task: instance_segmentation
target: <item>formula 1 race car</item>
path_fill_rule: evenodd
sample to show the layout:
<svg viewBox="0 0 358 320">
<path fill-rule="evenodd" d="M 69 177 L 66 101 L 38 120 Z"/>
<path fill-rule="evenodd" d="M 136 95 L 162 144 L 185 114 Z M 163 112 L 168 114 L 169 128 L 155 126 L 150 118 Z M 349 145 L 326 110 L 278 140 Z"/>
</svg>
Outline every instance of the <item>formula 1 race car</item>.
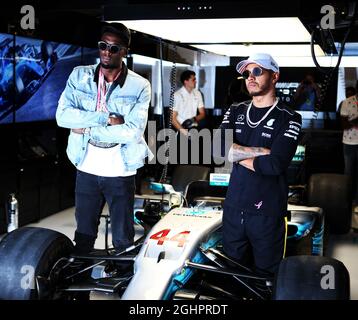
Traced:
<svg viewBox="0 0 358 320">
<path fill-rule="evenodd" d="M 14 231 L 5 236 L 0 243 L 0 299 L 80 299 L 89 296 L 90 291 L 105 292 L 122 299 L 138 300 L 153 299 L 199 299 L 203 300 L 222 299 L 349 299 L 349 274 L 342 262 L 323 256 L 324 215 L 320 207 L 310 207 L 289 205 L 289 216 L 287 244 L 291 244 L 291 254 L 302 254 L 300 250 L 293 251 L 293 247 L 303 241 L 310 252 L 300 255 L 289 256 L 282 260 L 276 277 L 259 275 L 248 267 L 240 264 L 224 254 L 221 243 L 222 207 L 224 187 L 213 186 L 207 181 L 196 181 L 189 184 L 186 193 L 186 207 L 178 194 L 169 186 L 162 184 L 154 184 L 154 188 L 167 193 L 159 197 L 169 203 L 169 212 L 158 217 L 157 221 L 150 210 L 139 211 L 136 217 L 139 222 L 147 225 L 147 233 L 130 247 L 122 252 L 116 253 L 106 246 L 106 250 L 96 250 L 87 255 L 74 255 L 72 241 L 62 234 L 52 230 L 26 227 Z M 149 202 L 149 207 L 153 209 L 153 202 Z M 148 196 L 154 198 L 154 202 L 158 201 L 158 197 Z"/>
</svg>

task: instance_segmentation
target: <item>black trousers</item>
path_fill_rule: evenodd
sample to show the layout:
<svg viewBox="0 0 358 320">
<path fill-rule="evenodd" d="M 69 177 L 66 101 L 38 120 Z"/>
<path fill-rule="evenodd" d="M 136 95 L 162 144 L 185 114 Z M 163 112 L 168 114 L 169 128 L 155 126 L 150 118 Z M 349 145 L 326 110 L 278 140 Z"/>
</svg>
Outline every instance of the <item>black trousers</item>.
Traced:
<svg viewBox="0 0 358 320">
<path fill-rule="evenodd" d="M 133 244 L 134 239 L 133 210 L 135 187 L 135 176 L 121 177 L 103 177 L 77 171 L 76 186 L 76 209 L 75 214 L 77 225 L 75 236 L 76 247 L 80 245 L 83 249 L 78 251 L 86 251 L 92 248 L 97 236 L 99 221 L 105 202 L 109 203 L 108 204 L 111 223 L 112 241 L 113 245 L 117 250 L 121 250 Z"/>
<path fill-rule="evenodd" d="M 281 218 L 255 214 L 247 213 L 235 208 L 225 205 L 223 216 L 223 248 L 226 254 L 235 260 L 247 266 L 249 261 L 248 257 L 253 257 L 254 267 L 257 272 L 266 275 L 270 275 L 277 272 L 279 264 L 282 259 L 284 254 L 286 226 L 284 217 Z"/>
</svg>

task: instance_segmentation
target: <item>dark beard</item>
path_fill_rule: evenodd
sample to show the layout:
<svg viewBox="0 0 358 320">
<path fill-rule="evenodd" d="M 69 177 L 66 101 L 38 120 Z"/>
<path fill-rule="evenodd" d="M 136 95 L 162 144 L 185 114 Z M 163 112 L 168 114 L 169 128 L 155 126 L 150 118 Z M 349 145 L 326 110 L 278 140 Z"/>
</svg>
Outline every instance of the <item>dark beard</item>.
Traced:
<svg viewBox="0 0 358 320">
<path fill-rule="evenodd" d="M 117 69 L 118 67 L 117 65 L 113 64 L 103 64 L 101 61 L 101 67 L 105 69 Z"/>
<path fill-rule="evenodd" d="M 269 89 L 269 85 L 267 84 L 264 85 L 260 87 L 258 91 L 253 92 L 249 92 L 249 94 L 251 97 L 255 96 L 259 96 L 263 95 L 267 93 Z"/>
<path fill-rule="evenodd" d="M 258 91 L 258 92 L 249 93 L 249 94 L 251 97 L 258 96 L 262 95 L 262 91 Z"/>
</svg>

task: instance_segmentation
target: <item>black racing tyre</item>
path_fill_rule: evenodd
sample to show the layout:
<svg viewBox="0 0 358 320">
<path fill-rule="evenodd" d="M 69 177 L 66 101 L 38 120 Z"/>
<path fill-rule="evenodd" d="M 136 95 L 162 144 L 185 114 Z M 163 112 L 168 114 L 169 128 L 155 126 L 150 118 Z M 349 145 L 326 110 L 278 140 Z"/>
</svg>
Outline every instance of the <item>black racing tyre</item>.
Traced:
<svg viewBox="0 0 358 320">
<path fill-rule="evenodd" d="M 309 180 L 307 192 L 307 198 L 308 206 L 314 206 L 321 207 L 325 213 L 326 224 L 328 224 L 330 232 L 334 234 L 343 234 L 348 233 L 351 227 L 352 209 L 351 180 L 349 176 L 337 174 L 313 174 Z"/>
<path fill-rule="evenodd" d="M 47 277 L 55 264 L 60 258 L 69 256 L 73 249 L 73 245 L 71 240 L 61 233 L 52 230 L 41 228 L 25 227 L 13 231 L 5 236 L 0 243 L 0 299 L 13 300 L 30 300 L 39 298 L 36 288 L 36 277 L 40 276 Z"/>
<path fill-rule="evenodd" d="M 335 259 L 326 257 L 314 256 L 292 256 L 281 261 L 277 275 L 275 279 L 272 298 L 275 300 L 349 300 L 350 296 L 350 283 L 349 274 L 343 263 Z"/>
</svg>

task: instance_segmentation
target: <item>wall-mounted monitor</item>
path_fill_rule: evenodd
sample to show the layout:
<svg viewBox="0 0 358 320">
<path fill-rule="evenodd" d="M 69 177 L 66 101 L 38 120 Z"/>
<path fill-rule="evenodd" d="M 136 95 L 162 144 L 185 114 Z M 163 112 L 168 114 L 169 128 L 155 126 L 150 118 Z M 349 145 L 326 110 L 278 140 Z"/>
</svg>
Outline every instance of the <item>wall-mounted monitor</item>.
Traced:
<svg viewBox="0 0 358 320">
<path fill-rule="evenodd" d="M 15 96 L 14 87 L 14 80 L 13 76 L 14 66 L 14 56 L 13 52 L 14 46 L 14 38 L 12 35 L 2 34 L 0 32 L 0 124 L 11 123 L 13 122 L 13 114 L 14 94 Z"/>
<path fill-rule="evenodd" d="M 303 128 L 323 128 L 329 121 L 334 125 L 336 118 L 337 92 L 338 73 L 336 71 L 330 76 L 320 72 L 316 68 L 306 67 L 281 67 L 279 79 L 276 85 L 276 96 L 287 105 L 301 114 L 303 121 Z M 247 93 L 244 80 L 237 80 L 238 74 L 234 65 L 222 67 L 216 67 L 215 104 L 215 108 L 220 108 L 226 110 L 232 102 L 241 102 L 252 98 Z M 314 84 L 312 87 L 309 83 L 313 80 Z M 316 87 L 316 91 L 309 88 Z"/>
<path fill-rule="evenodd" d="M 99 53 L 97 48 L 82 48 L 81 63 L 79 64 L 84 65 L 89 65 L 98 64 L 100 60 L 99 59 Z"/>
<path fill-rule="evenodd" d="M 26 122 L 48 120 L 54 120 L 59 98 L 65 87 L 67 79 L 74 67 L 81 63 L 81 48 L 77 46 L 22 37 L 16 37 L 16 45 L 15 47 L 16 61 L 15 75 L 17 84 L 16 89 L 17 93 L 15 103 L 15 122 Z"/>
<path fill-rule="evenodd" d="M 276 85 L 276 95 L 284 102 L 295 110 L 304 112 L 309 111 L 336 112 L 337 88 L 338 75 L 337 71 L 330 76 L 318 71 L 316 68 L 306 67 L 284 67 L 280 69 L 280 77 L 278 82 Z"/>
</svg>

